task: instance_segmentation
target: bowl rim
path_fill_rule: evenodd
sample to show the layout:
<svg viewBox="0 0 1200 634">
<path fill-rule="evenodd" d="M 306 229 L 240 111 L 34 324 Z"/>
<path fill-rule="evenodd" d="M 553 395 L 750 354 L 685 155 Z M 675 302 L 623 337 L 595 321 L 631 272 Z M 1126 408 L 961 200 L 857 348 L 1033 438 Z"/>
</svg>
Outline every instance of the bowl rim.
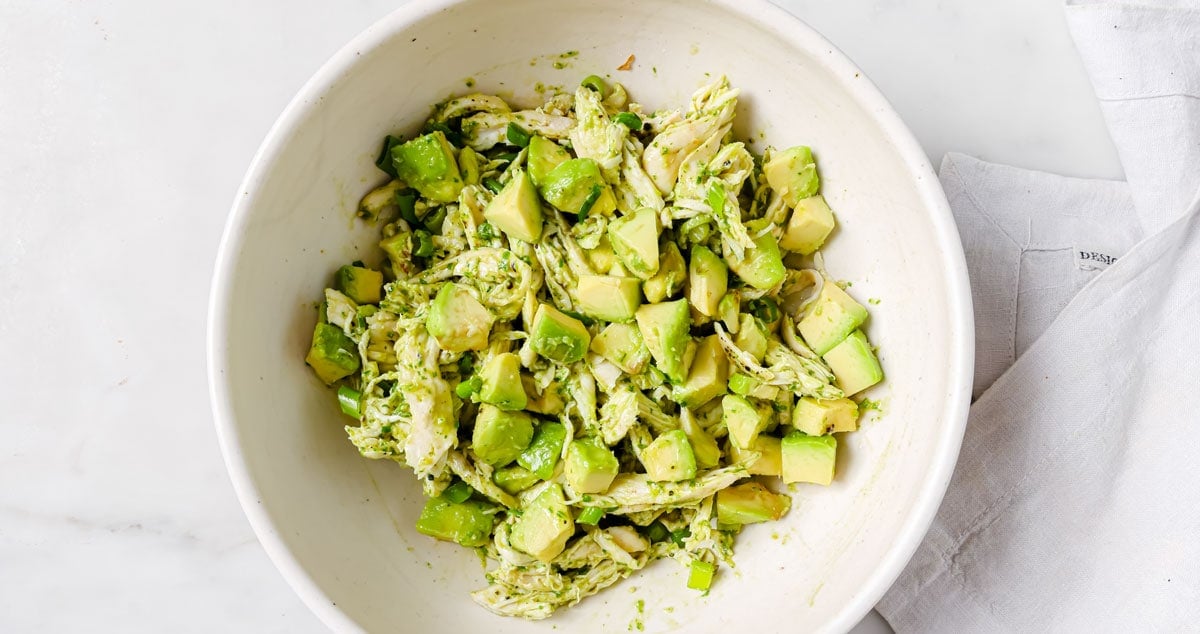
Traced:
<svg viewBox="0 0 1200 634">
<path fill-rule="evenodd" d="M 945 420 L 938 436 L 935 460 L 891 547 L 851 601 L 844 604 L 822 631 L 848 631 L 874 607 L 903 571 L 930 527 L 953 475 L 966 427 L 973 379 L 974 343 L 973 309 L 965 259 L 953 215 L 932 165 L 917 140 L 879 89 L 842 51 L 797 16 L 765 0 L 707 0 L 776 36 L 821 54 L 820 59 L 840 80 L 854 99 L 867 106 L 910 170 L 922 176 L 916 186 L 921 199 L 928 210 L 946 266 L 951 331 L 960 335 L 950 342 L 949 372 Z M 261 504 L 259 490 L 248 469 L 237 436 L 232 408 L 232 385 L 225 379 L 229 353 L 224 343 L 228 337 L 231 299 L 228 293 L 258 184 L 280 155 L 284 144 L 296 131 L 304 113 L 352 66 L 361 52 L 380 47 L 399 30 L 466 0 L 412 0 L 367 27 L 329 58 L 288 103 L 259 146 L 236 193 L 218 249 L 210 290 L 206 343 L 210 402 L 220 448 L 239 503 L 261 545 L 280 574 L 311 611 L 332 631 L 362 631 L 362 627 L 337 606 L 308 573 L 279 536 L 276 527 Z"/>
</svg>

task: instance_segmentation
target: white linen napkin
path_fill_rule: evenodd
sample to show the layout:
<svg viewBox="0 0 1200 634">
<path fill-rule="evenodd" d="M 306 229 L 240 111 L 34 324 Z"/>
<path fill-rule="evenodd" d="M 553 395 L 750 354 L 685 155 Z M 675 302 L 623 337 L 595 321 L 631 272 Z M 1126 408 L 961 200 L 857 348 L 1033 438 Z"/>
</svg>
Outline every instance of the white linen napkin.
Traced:
<svg viewBox="0 0 1200 634">
<path fill-rule="evenodd" d="M 1086 64 L 1125 169 L 1129 184 L 1066 178 L 989 164 L 955 154 L 946 157 L 940 173 L 963 238 L 975 300 L 977 339 L 976 395 L 956 473 L 928 536 L 878 609 L 898 632 L 1124 632 L 1197 631 L 1200 622 L 1200 422 L 1200 232 L 1200 3 L 1144 0 L 1139 3 L 1068 1 L 1068 23 Z"/>
</svg>

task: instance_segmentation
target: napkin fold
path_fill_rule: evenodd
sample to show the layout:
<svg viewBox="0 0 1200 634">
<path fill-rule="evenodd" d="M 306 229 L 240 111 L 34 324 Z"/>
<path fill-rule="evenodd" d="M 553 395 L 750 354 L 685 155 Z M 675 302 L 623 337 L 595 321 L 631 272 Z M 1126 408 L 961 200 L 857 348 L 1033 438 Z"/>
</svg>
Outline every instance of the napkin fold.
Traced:
<svg viewBox="0 0 1200 634">
<path fill-rule="evenodd" d="M 1200 406 L 1194 400 L 1200 390 L 1200 134 L 1200 2 L 1068 2 L 1068 24 L 1087 67 L 1125 169 L 1127 183 L 1068 178 L 989 164 L 960 155 L 947 155 L 940 174 L 961 232 L 973 287 L 977 333 L 976 397 L 955 476 L 926 539 L 878 609 L 898 632 L 1187 631 L 1200 626 L 1200 452 Z"/>
</svg>

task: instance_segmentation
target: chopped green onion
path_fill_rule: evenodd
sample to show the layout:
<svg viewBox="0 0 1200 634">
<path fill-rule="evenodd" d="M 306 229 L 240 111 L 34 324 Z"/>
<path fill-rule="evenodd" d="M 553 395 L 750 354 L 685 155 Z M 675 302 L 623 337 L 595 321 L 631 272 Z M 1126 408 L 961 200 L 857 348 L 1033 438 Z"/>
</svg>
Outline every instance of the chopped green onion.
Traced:
<svg viewBox="0 0 1200 634">
<path fill-rule="evenodd" d="M 506 138 L 509 144 L 523 148 L 529 145 L 531 136 L 530 133 L 518 125 L 514 122 L 510 122 L 507 127 L 506 132 Z"/>
<path fill-rule="evenodd" d="M 652 543 L 656 543 L 664 541 L 670 538 L 670 531 L 659 521 L 655 521 L 646 529 L 646 536 Z"/>
<path fill-rule="evenodd" d="M 671 532 L 670 537 L 675 544 L 680 547 L 684 547 L 684 540 L 691 535 L 689 528 L 685 527 L 678 530 Z"/>
<path fill-rule="evenodd" d="M 700 560 L 693 560 L 691 566 L 687 583 L 687 588 L 703 591 L 709 590 L 711 586 L 715 572 L 715 568 L 714 564 Z"/>
<path fill-rule="evenodd" d="M 591 190 L 582 203 L 578 215 L 579 220 L 584 220 L 602 193 L 602 188 L 598 185 L 593 185 Z"/>
<path fill-rule="evenodd" d="M 456 481 L 447 488 L 443 493 L 443 497 L 452 503 L 459 504 L 464 502 L 471 497 L 473 490 L 469 485 L 462 481 Z"/>
<path fill-rule="evenodd" d="M 605 514 L 603 509 L 596 507 L 588 507 L 581 512 L 576 520 L 577 523 L 581 524 L 596 525 Z"/>
<path fill-rule="evenodd" d="M 501 183 L 494 178 L 489 177 L 483 179 L 483 183 L 484 187 L 496 194 L 500 192 L 503 187 Z"/>
<path fill-rule="evenodd" d="M 427 212 L 421 223 L 431 234 L 440 234 L 442 226 L 447 214 L 445 206 L 438 206 Z"/>
<path fill-rule="evenodd" d="M 480 390 L 482 386 L 482 380 L 479 376 L 474 376 L 469 379 L 459 383 L 455 388 L 456 395 L 463 399 L 467 399 Z"/>
<path fill-rule="evenodd" d="M 581 81 L 581 86 L 600 93 L 602 97 L 606 95 L 608 87 L 604 79 L 596 75 L 589 75 Z"/>
<path fill-rule="evenodd" d="M 401 218 L 411 225 L 417 225 L 421 222 L 416 215 L 415 211 L 416 195 L 410 190 L 404 190 L 396 195 L 396 203 L 399 209 Z"/>
<path fill-rule="evenodd" d="M 474 368 L 475 363 L 475 359 L 473 355 L 469 353 L 465 353 L 460 358 L 458 362 L 458 367 L 460 375 L 467 376 L 471 374 Z"/>
<path fill-rule="evenodd" d="M 423 132 L 430 133 L 437 131 L 441 131 L 450 143 L 458 148 L 463 145 L 460 132 L 454 129 L 445 122 L 430 122 L 425 125 Z"/>
<path fill-rule="evenodd" d="M 750 313 L 766 324 L 772 324 L 780 318 L 780 311 L 777 303 L 771 297 L 763 297 L 748 301 L 746 308 Z"/>
<path fill-rule="evenodd" d="M 620 112 L 615 117 L 615 121 L 633 131 L 637 131 L 641 130 L 643 124 L 641 119 L 637 114 L 629 112 Z"/>
<path fill-rule="evenodd" d="M 417 257 L 429 257 L 433 255 L 435 251 L 435 247 L 431 235 L 428 231 L 418 229 L 413 232 L 413 255 Z"/>
<path fill-rule="evenodd" d="M 347 415 L 358 420 L 362 419 L 362 410 L 361 403 L 362 393 L 348 386 L 340 386 L 337 393 L 338 402 L 342 412 Z"/>
<path fill-rule="evenodd" d="M 398 175 L 392 158 L 392 149 L 397 146 L 403 143 L 403 139 L 392 135 L 387 135 L 383 142 L 381 151 L 375 163 L 378 168 L 394 178 Z"/>
</svg>

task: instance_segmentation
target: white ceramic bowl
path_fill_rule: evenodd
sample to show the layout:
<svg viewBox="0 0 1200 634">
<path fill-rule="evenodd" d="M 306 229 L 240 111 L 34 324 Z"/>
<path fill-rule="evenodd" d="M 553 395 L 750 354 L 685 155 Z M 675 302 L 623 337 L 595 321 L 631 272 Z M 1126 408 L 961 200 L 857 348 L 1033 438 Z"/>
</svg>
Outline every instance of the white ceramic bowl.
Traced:
<svg viewBox="0 0 1200 634">
<path fill-rule="evenodd" d="M 928 528 L 954 467 L 968 407 L 972 358 L 971 302 L 961 249 L 945 198 L 922 150 L 875 87 L 830 43 L 782 10 L 760 1 L 580 0 L 413 2 L 365 31 L 321 69 L 283 113 L 259 151 L 238 194 L 220 250 L 213 288 L 209 326 L 210 379 L 216 424 L 232 480 L 256 533 L 287 580 L 328 626 L 341 631 L 570 632 L 622 631 L 639 619 L 647 631 L 845 631 L 866 613 L 898 575 Z M 312 306 L 336 266 L 372 254 L 377 230 L 353 220 L 358 197 L 382 178 L 372 163 L 381 138 L 387 132 L 416 130 L 432 103 L 465 90 L 467 77 L 480 89 L 530 101 L 535 83 L 572 86 L 591 72 L 624 82 L 636 100 L 651 107 L 682 105 L 708 74 L 726 74 L 742 91 L 737 132 L 783 146 L 806 143 L 818 152 L 825 193 L 841 223 L 825 255 L 828 268 L 861 300 L 877 297 L 867 331 L 880 350 L 888 380 L 871 395 L 883 401 L 883 416 L 843 439 L 834 486 L 801 488 L 784 523 L 752 526 L 737 539 L 737 570 L 723 575 L 707 597 L 686 589 L 681 565 L 665 560 L 548 621 L 533 623 L 497 617 L 474 605 L 466 593 L 485 584 L 477 558 L 471 551 L 420 536 L 412 527 L 422 501 L 411 473 L 395 463 L 363 460 L 345 438 L 335 399 L 302 362 L 314 318 Z M 615 71 L 630 53 L 637 56 L 632 72 Z M 554 68 L 555 55 L 572 50 L 579 55 Z"/>
</svg>

